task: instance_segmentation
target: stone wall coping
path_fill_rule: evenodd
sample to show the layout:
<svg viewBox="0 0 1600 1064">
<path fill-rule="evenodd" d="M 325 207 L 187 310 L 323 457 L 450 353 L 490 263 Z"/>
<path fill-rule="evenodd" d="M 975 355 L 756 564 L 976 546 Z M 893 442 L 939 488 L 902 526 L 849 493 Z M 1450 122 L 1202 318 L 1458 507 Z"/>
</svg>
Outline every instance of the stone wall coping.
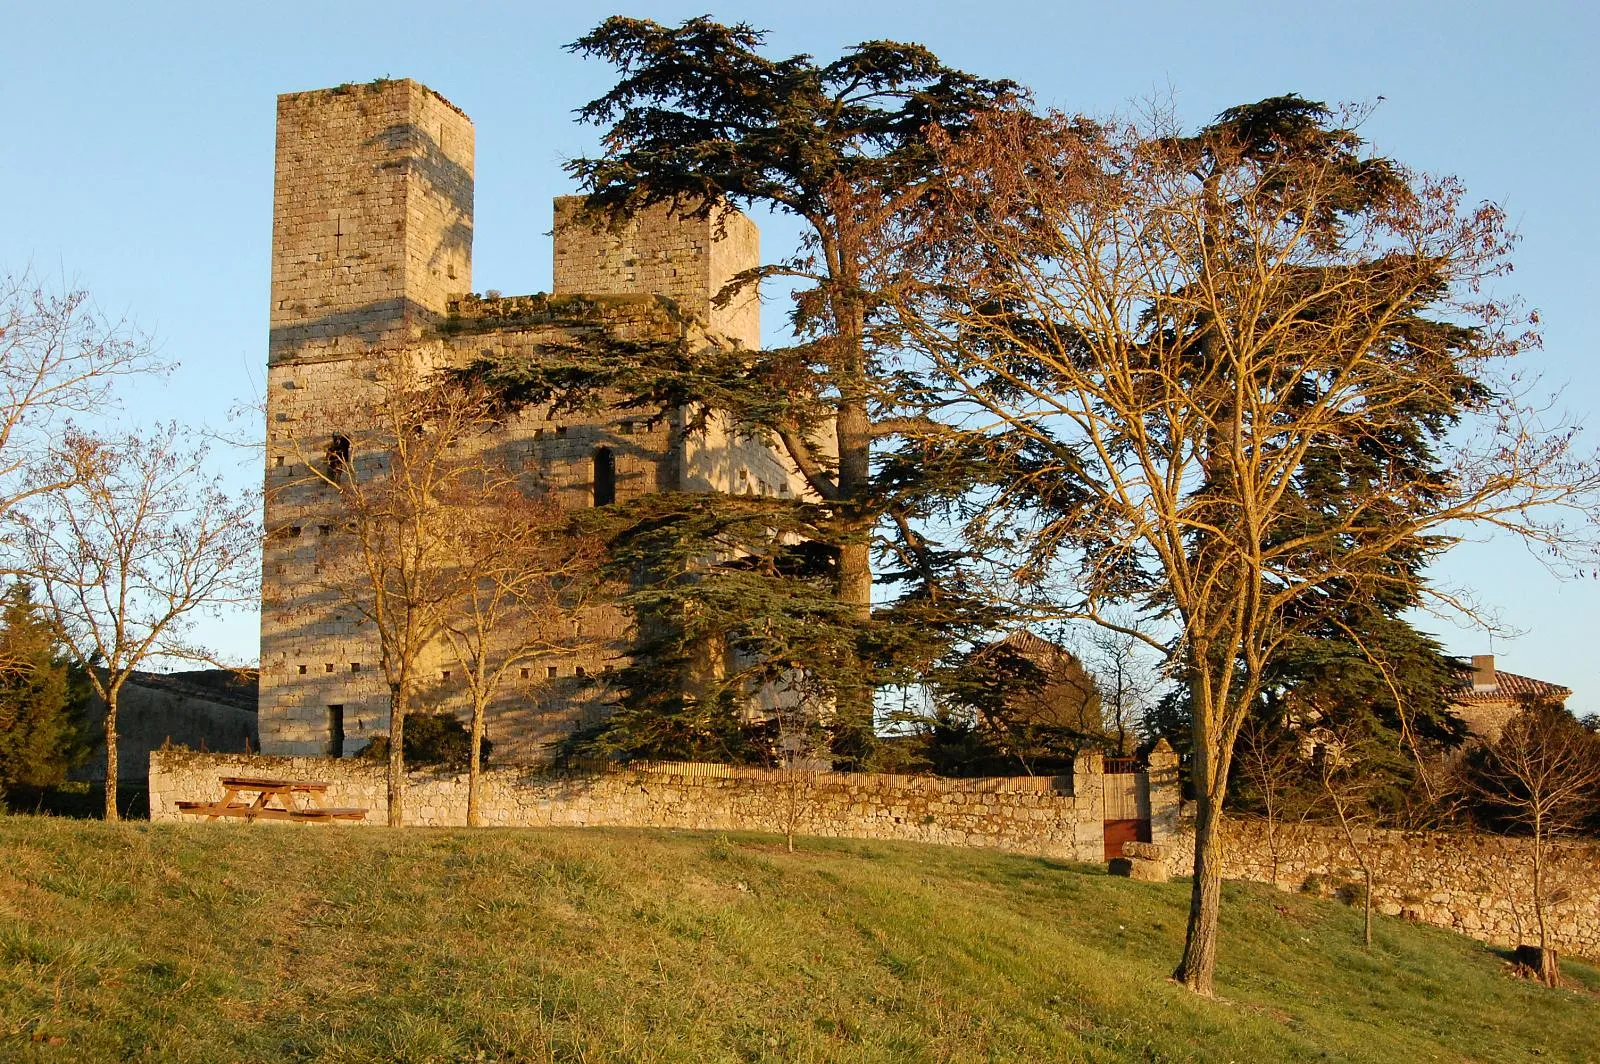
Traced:
<svg viewBox="0 0 1600 1064">
<path fill-rule="evenodd" d="M 1046 793 L 1069 796 L 1073 794 L 1072 777 L 1061 775 L 1039 776 L 958 778 L 916 774 L 882 773 L 845 773 L 824 771 L 804 773 L 819 783 L 850 786 L 974 793 L 1013 792 Z M 707 763 L 648 762 L 634 764 L 618 771 L 697 778 L 721 778 L 769 781 L 789 778 L 783 770 Z"/>
<path fill-rule="evenodd" d="M 777 784 L 793 778 L 782 770 L 711 763 L 673 762 L 646 762 L 600 770 L 563 770 L 532 766 L 494 766 L 483 769 L 482 779 L 533 784 L 628 776 L 644 780 L 666 777 L 688 780 L 737 780 Z M 820 786 L 850 789 L 954 793 L 1032 793 L 1072 798 L 1072 776 L 949 778 L 910 774 L 805 772 L 805 779 Z M 291 774 L 301 766 L 306 771 L 328 770 L 330 759 L 310 756 L 214 753 L 172 748 L 150 752 L 151 772 L 244 764 L 277 774 Z M 415 782 L 466 780 L 467 769 L 417 765 L 408 769 L 408 779 Z M 337 759 L 337 772 L 386 778 L 387 763 L 359 758 Z"/>
<path fill-rule="evenodd" d="M 937 780 L 930 777 L 783 771 L 684 762 L 580 772 L 512 767 L 486 769 L 480 781 L 480 819 L 485 826 L 550 827 L 611 827 L 722 831 L 786 831 L 819 837 L 898 840 L 1011 851 L 1061 859 L 1098 862 L 1104 858 L 1098 778 L 1085 798 L 1059 792 L 1058 778 Z M 329 802 L 368 811 L 360 823 L 379 826 L 387 822 L 387 765 L 383 762 L 310 756 L 234 755 L 160 749 L 149 754 L 151 820 L 185 823 L 184 804 L 218 798 L 222 776 L 237 775 L 327 781 Z M 404 820 L 408 827 L 465 827 L 467 772 L 427 767 L 409 772 Z"/>
</svg>

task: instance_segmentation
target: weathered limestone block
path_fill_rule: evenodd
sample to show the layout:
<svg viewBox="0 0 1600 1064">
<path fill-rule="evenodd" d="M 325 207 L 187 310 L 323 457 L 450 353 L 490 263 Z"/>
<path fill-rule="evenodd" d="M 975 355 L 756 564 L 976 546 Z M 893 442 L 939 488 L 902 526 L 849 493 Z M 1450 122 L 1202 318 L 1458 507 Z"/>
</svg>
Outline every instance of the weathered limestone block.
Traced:
<svg viewBox="0 0 1600 1064">
<path fill-rule="evenodd" d="M 1109 870 L 1111 874 L 1148 882 L 1165 882 L 1169 879 L 1165 853 L 1161 845 L 1134 841 L 1123 843 L 1123 857 L 1110 859 Z"/>
</svg>

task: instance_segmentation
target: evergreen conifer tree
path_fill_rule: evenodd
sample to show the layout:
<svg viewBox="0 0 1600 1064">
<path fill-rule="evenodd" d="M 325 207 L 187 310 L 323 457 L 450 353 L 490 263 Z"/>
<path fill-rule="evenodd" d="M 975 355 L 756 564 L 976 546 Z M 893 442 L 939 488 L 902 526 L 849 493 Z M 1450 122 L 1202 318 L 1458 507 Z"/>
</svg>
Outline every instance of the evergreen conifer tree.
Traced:
<svg viewBox="0 0 1600 1064">
<path fill-rule="evenodd" d="M 61 652 L 47 618 L 42 615 L 25 585 L 16 584 L 7 589 L 0 603 L 0 794 L 19 788 L 40 789 L 62 784 L 69 769 L 85 755 L 87 749 L 77 720 L 87 698 L 86 685 Z"/>
<path fill-rule="evenodd" d="M 931 463 L 928 441 L 943 436 L 936 402 L 883 345 L 883 298 L 868 279 L 891 223 L 930 188 L 937 163 L 925 137 L 930 126 L 960 132 L 976 114 L 1015 94 L 1017 87 L 952 70 L 921 46 L 885 41 L 863 42 L 829 63 L 804 55 L 769 59 L 759 30 L 695 17 L 675 27 L 615 16 L 576 42 L 571 50 L 612 63 L 621 75 L 613 89 L 579 110 L 583 120 L 606 127 L 603 155 L 570 163 L 597 217 L 658 205 L 711 218 L 731 206 L 773 210 L 802 220 L 805 236 L 794 254 L 735 278 L 719 299 L 768 278 L 796 278 L 792 347 L 758 352 L 613 345 L 574 361 L 489 362 L 466 368 L 516 402 L 593 402 L 601 395 L 643 408 L 721 410 L 744 432 L 767 438 L 804 474 L 812 500 L 657 497 L 631 510 L 614 545 L 629 572 L 651 574 L 631 603 L 641 618 L 640 664 L 622 676 L 623 709 L 590 738 L 590 750 L 744 756 L 737 709 L 761 684 L 797 684 L 830 715 L 835 759 L 860 765 L 873 746 L 873 691 L 933 661 L 956 639 L 989 626 L 996 614 L 963 584 L 960 555 L 929 539 L 925 521 L 955 500 L 982 470 L 951 449 Z"/>
</svg>

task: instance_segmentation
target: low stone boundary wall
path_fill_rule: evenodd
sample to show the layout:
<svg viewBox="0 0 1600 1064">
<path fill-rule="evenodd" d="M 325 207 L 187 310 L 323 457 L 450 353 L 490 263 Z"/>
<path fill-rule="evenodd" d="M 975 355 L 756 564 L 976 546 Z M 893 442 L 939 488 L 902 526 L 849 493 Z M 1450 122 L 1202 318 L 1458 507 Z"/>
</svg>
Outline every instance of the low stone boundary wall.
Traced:
<svg viewBox="0 0 1600 1064">
<path fill-rule="evenodd" d="M 480 782 L 481 822 L 491 826 L 609 826 L 782 832 L 791 819 L 798 835 L 913 841 L 1003 850 L 1080 861 L 1103 860 L 1101 759 L 1097 753 L 1079 757 L 1073 777 L 1032 777 L 962 780 L 878 774 L 795 773 L 715 765 L 658 764 L 635 770 L 596 774 L 552 774 L 512 768 L 485 769 Z M 209 801 L 221 796 L 220 777 L 247 776 L 326 781 L 328 805 L 368 808 L 367 825 L 383 825 L 387 817 L 385 766 L 365 760 L 213 754 L 163 750 L 150 754 L 150 816 L 153 821 L 192 820 L 177 812 L 177 801 Z M 409 773 L 405 818 L 408 826 L 449 827 L 466 825 L 466 773 L 419 771 Z"/>
<path fill-rule="evenodd" d="M 1537 921 L 1532 902 L 1532 841 L 1504 836 L 1373 829 L 1356 835 L 1374 868 L 1374 910 L 1455 931 L 1490 943 L 1507 947 L 1538 941 Z M 1360 888 L 1363 878 L 1357 858 L 1337 826 L 1280 823 L 1270 830 L 1266 820 L 1232 817 L 1224 821 L 1224 878 L 1273 884 L 1288 891 L 1306 890 L 1329 896 Z M 1552 945 L 1563 952 L 1600 959 L 1600 843 L 1558 842 L 1547 847 L 1546 889 Z M 1169 846 L 1169 868 L 1176 874 L 1192 874 L 1193 834 L 1186 834 Z"/>
<path fill-rule="evenodd" d="M 598 826 L 782 832 L 791 821 L 797 835 L 910 841 L 999 850 L 1085 862 L 1103 861 L 1103 766 L 1098 753 L 1079 757 L 1072 777 L 1015 777 L 969 780 L 876 774 L 788 773 L 722 765 L 665 763 L 599 774 L 555 774 L 515 768 L 488 768 L 481 778 L 482 823 L 491 826 Z M 1374 865 L 1374 908 L 1506 946 L 1538 941 L 1531 896 L 1531 842 L 1497 836 L 1375 830 L 1361 837 Z M 216 754 L 161 749 L 150 754 L 150 817 L 156 821 L 193 820 L 177 812 L 177 802 L 216 800 L 222 776 L 250 776 L 327 781 L 329 805 L 367 807 L 366 825 L 386 823 L 386 766 L 365 760 Z M 1231 818 L 1224 822 L 1224 877 L 1331 895 L 1361 884 L 1359 863 L 1338 828 L 1299 824 L 1269 826 L 1259 819 Z M 1552 943 L 1564 952 L 1600 959 L 1600 844 L 1562 843 L 1550 847 L 1548 858 Z M 407 826 L 465 826 L 467 774 L 424 770 L 409 773 L 406 812 Z M 1192 874 L 1192 833 L 1166 830 L 1163 812 L 1156 829 L 1173 875 Z"/>
</svg>

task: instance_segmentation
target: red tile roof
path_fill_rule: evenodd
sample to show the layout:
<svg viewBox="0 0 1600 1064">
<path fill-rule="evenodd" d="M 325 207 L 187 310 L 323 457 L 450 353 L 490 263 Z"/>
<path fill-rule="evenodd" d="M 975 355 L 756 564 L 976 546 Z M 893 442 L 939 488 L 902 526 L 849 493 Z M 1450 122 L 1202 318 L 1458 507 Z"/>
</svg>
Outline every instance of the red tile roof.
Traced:
<svg viewBox="0 0 1600 1064">
<path fill-rule="evenodd" d="M 1036 658 L 1072 657 L 1071 653 L 1055 643 L 1038 636 L 1029 631 L 1018 629 L 990 646 L 1006 646 L 1027 657 Z"/>
<path fill-rule="evenodd" d="M 1541 701 L 1562 702 L 1572 694 L 1571 689 L 1557 684 L 1496 669 L 1496 687 L 1479 690 L 1474 688 L 1473 679 L 1474 672 L 1470 663 L 1458 660 L 1454 664 L 1455 683 L 1447 691 L 1448 700 L 1458 704 L 1528 701 Z"/>
</svg>

